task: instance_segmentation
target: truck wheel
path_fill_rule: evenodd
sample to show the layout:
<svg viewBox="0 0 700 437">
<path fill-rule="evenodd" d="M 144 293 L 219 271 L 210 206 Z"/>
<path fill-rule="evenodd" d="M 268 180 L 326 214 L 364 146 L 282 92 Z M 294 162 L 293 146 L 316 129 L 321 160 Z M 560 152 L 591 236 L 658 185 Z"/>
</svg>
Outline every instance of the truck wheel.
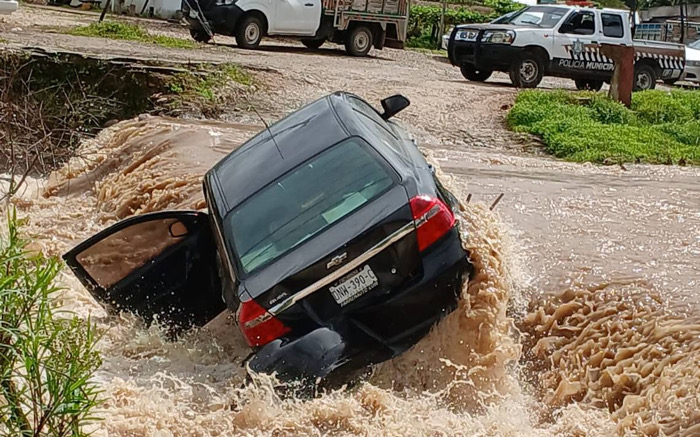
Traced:
<svg viewBox="0 0 700 437">
<path fill-rule="evenodd" d="M 513 85 L 519 88 L 536 88 L 542 80 L 544 69 L 543 62 L 533 53 L 525 52 L 518 60 L 514 62 L 509 71 L 510 78 Z"/>
<path fill-rule="evenodd" d="M 204 29 L 190 29 L 190 33 L 192 38 L 196 41 L 201 43 L 205 43 L 209 42 L 212 38 L 212 36 L 207 33 Z"/>
<path fill-rule="evenodd" d="M 477 70 L 473 64 L 467 64 L 469 63 L 460 65 L 461 74 L 468 80 L 473 81 L 482 82 L 488 79 L 492 74 L 492 70 Z"/>
<path fill-rule="evenodd" d="M 373 36 L 370 29 L 364 26 L 357 26 L 349 34 L 345 42 L 346 51 L 351 55 L 361 57 L 367 55 L 371 48 L 373 43 Z"/>
<path fill-rule="evenodd" d="M 600 80 L 576 79 L 575 80 L 576 89 L 581 90 L 598 91 L 602 88 L 604 81 Z"/>
<path fill-rule="evenodd" d="M 302 39 L 301 41 L 303 45 L 310 49 L 318 49 L 324 44 L 325 40 L 326 39 Z"/>
<path fill-rule="evenodd" d="M 238 46 L 244 49 L 257 49 L 263 37 L 263 27 L 260 19 L 252 15 L 243 17 L 236 30 L 236 42 Z"/>
<path fill-rule="evenodd" d="M 657 80 L 655 71 L 653 67 L 647 64 L 635 65 L 634 76 L 633 91 L 641 91 L 654 89 L 656 85 L 656 80 Z"/>
</svg>

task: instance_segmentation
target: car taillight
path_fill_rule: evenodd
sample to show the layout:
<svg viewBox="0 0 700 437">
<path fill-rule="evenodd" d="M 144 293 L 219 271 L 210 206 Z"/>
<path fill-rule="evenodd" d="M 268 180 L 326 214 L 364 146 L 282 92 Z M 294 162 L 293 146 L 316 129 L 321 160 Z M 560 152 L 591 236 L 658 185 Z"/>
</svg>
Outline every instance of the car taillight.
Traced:
<svg viewBox="0 0 700 437">
<path fill-rule="evenodd" d="M 256 302 L 252 299 L 242 303 L 238 314 L 239 326 L 250 346 L 255 347 L 262 346 L 280 337 L 291 330 Z"/>
<path fill-rule="evenodd" d="M 423 195 L 414 197 L 410 201 L 410 206 L 417 230 L 417 238 L 419 250 L 423 251 L 443 236 L 454 226 L 455 220 L 454 215 L 448 206 L 438 199 Z"/>
</svg>

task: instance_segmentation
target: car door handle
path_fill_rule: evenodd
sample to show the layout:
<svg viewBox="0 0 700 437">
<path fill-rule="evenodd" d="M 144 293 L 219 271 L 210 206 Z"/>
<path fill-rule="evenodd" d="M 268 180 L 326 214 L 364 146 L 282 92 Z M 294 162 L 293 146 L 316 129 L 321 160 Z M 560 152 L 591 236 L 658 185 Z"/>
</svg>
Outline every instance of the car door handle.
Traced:
<svg viewBox="0 0 700 437">
<path fill-rule="evenodd" d="M 305 5 L 303 6 L 312 7 L 313 5 L 313 3 L 305 3 Z"/>
</svg>

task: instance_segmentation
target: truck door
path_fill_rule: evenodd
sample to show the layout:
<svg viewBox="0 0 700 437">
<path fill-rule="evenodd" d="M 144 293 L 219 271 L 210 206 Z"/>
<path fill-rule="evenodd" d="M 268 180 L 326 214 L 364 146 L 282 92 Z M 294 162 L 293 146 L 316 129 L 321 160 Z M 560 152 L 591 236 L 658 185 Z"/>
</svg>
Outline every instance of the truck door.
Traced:
<svg viewBox="0 0 700 437">
<path fill-rule="evenodd" d="M 552 66 L 553 70 L 568 77 L 593 77 L 612 73 L 614 67 L 611 61 L 600 54 L 600 39 L 599 28 L 594 11 L 590 10 L 578 10 L 569 15 L 555 32 L 557 51 L 559 57 L 555 59 Z"/>
<path fill-rule="evenodd" d="M 269 27 L 269 34 L 283 34 L 290 35 L 311 36 L 315 35 L 320 25 L 321 17 L 321 0 L 273 0 L 275 7 L 275 18 Z"/>
</svg>

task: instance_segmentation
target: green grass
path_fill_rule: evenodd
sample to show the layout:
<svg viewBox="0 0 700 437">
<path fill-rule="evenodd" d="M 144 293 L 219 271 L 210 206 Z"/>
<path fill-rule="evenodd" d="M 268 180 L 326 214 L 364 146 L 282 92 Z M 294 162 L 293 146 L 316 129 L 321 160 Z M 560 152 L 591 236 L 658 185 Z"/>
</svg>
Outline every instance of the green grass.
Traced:
<svg viewBox="0 0 700 437">
<path fill-rule="evenodd" d="M 59 291 L 54 281 L 63 264 L 59 260 L 27 251 L 25 242 L 19 235 L 20 222 L 13 213 L 9 217 L 7 230 L 0 239 L 0 346 L 0 434 L 16 436 L 85 436 L 84 426 L 95 421 L 94 410 L 100 403 L 98 388 L 92 377 L 101 364 L 99 353 L 95 348 L 97 330 L 91 322 L 56 308 L 54 295 Z"/>
<path fill-rule="evenodd" d="M 634 93 L 630 109 L 609 99 L 602 93 L 556 91 L 552 92 L 531 90 L 521 92 L 507 118 L 510 129 L 539 136 L 543 141 L 548 152 L 562 159 L 578 162 L 613 163 L 634 162 L 661 164 L 683 163 L 700 165 L 700 91 L 649 91 Z"/>
<path fill-rule="evenodd" d="M 170 81 L 167 86 L 171 93 L 186 97 L 195 96 L 211 102 L 215 101 L 217 97 L 217 90 L 224 88 L 228 84 L 233 82 L 248 86 L 254 83 L 253 76 L 233 63 L 219 65 L 213 66 L 203 71 L 196 73 L 189 72 L 176 74 Z"/>
<path fill-rule="evenodd" d="M 68 29 L 66 33 L 73 35 L 81 36 L 98 37 L 111 39 L 137 41 L 156 44 L 164 47 L 189 49 L 197 47 L 197 44 L 193 41 L 185 39 L 151 34 L 145 29 L 135 24 L 112 21 L 105 21 L 101 23 L 92 23 L 87 26 L 79 26 Z"/>
</svg>

